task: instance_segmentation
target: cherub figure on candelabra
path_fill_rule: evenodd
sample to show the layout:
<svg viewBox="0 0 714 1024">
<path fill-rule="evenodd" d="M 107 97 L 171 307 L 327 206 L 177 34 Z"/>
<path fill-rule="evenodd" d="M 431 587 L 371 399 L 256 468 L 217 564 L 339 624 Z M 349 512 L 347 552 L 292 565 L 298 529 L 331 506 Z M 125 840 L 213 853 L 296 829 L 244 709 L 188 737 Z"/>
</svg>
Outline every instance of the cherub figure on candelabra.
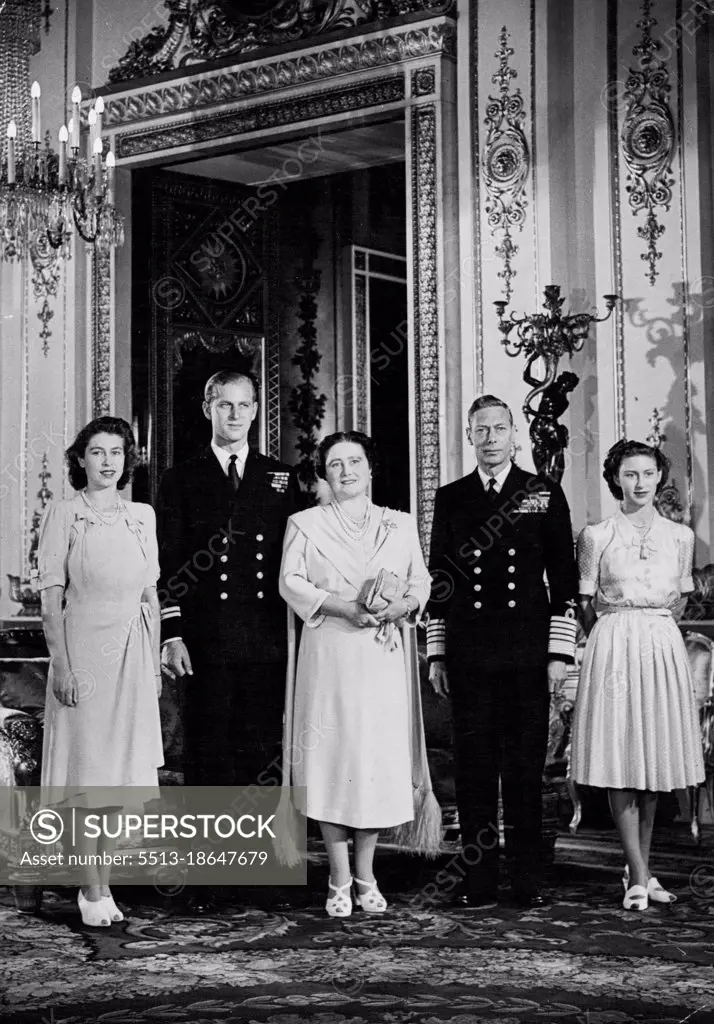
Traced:
<svg viewBox="0 0 714 1024">
<path fill-rule="evenodd" d="M 523 379 L 531 388 L 524 402 L 523 411 L 529 421 L 534 461 L 537 469 L 559 484 L 564 470 L 564 454 L 569 438 L 567 427 L 556 422 L 569 406 L 567 395 L 576 385 L 579 379 L 574 373 L 566 372 L 557 377 L 559 362 L 564 355 L 571 357 L 583 348 L 592 324 L 603 322 L 609 318 L 619 297 L 613 294 L 604 295 L 607 313 L 603 318 L 590 313 L 562 314 L 563 299 L 558 285 L 550 285 L 545 288 L 544 312 L 504 318 L 506 302 L 499 300 L 495 302 L 503 344 L 508 356 L 525 355 L 526 363 Z M 543 375 L 537 378 L 534 371 L 536 364 L 543 365 Z M 512 338 L 510 333 L 515 329 L 516 337 Z M 533 404 L 536 398 L 540 399 L 538 405 Z"/>
<path fill-rule="evenodd" d="M 564 455 L 569 441 L 569 433 L 566 426 L 557 421 L 564 414 L 569 404 L 568 395 L 575 388 L 579 381 L 579 377 L 571 371 L 565 371 L 544 388 L 540 386 L 532 392 L 526 401 L 526 405 L 532 417 L 529 430 L 532 446 L 533 457 L 536 470 L 555 482 L 560 483 L 565 467 Z M 540 394 L 540 401 L 536 410 L 530 403 L 530 398 L 538 393 Z M 524 374 L 527 383 L 536 383 L 535 378 Z"/>
</svg>

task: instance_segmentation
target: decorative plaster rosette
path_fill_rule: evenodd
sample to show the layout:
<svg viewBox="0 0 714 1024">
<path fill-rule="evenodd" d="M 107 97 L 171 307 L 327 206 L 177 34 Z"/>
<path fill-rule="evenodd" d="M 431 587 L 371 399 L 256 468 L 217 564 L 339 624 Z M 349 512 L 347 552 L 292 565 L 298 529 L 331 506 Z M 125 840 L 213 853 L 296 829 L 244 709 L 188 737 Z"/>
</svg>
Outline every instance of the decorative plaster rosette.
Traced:
<svg viewBox="0 0 714 1024">
<path fill-rule="evenodd" d="M 493 251 L 503 261 L 503 268 L 497 275 L 504 280 L 504 300 L 509 303 L 512 293 L 511 282 L 516 273 L 511 262 L 519 249 L 512 239 L 512 228 L 522 229 L 526 213 L 526 199 L 525 186 L 529 176 L 531 163 L 528 145 L 522 126 L 525 119 L 524 100 L 520 89 L 510 91 L 510 80 L 517 77 L 517 72 L 507 63 L 514 52 L 508 45 L 508 32 L 504 25 L 500 35 L 500 47 L 496 54 L 499 59 L 499 69 L 491 80 L 500 87 L 500 96 L 488 98 L 485 120 L 488 130 L 482 157 L 484 181 L 488 197 L 486 203 L 489 229 L 493 238 L 500 232 L 503 238 Z"/>
<path fill-rule="evenodd" d="M 633 49 L 633 54 L 639 58 L 639 66 L 630 69 L 625 92 L 627 107 L 621 133 L 622 152 L 628 169 L 627 182 L 628 201 L 634 217 L 645 211 L 645 223 L 637 228 L 637 236 L 647 243 L 647 249 L 640 257 L 648 264 L 647 279 L 653 286 L 658 275 L 657 262 L 662 256 L 656 245 L 666 229 L 657 219 L 657 208 L 669 209 L 674 181 L 671 170 L 676 144 L 676 134 L 674 120 L 666 98 L 671 90 L 666 64 L 655 55 L 662 43 L 652 38 L 651 29 L 658 22 L 650 16 L 653 0 L 643 0 L 643 16 L 637 26 L 643 31 L 640 41 Z"/>
</svg>

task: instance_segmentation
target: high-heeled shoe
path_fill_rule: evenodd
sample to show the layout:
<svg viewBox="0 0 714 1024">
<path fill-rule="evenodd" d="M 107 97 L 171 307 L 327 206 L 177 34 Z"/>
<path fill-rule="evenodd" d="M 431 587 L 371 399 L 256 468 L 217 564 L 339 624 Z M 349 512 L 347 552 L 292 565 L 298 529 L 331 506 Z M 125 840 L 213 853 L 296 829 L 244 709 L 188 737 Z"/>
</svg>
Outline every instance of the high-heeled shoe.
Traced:
<svg viewBox="0 0 714 1024">
<path fill-rule="evenodd" d="M 102 897 L 102 901 L 105 905 L 110 917 L 111 922 L 116 923 L 124 921 L 125 917 L 123 913 L 117 906 L 111 893 L 110 894 Z"/>
<path fill-rule="evenodd" d="M 342 918 L 349 917 L 352 913 L 353 906 L 350 893 L 353 881 L 351 876 L 347 883 L 341 886 L 335 886 L 328 878 L 328 895 L 331 888 L 334 892 L 334 896 L 328 896 L 325 905 L 325 910 L 329 916 Z"/>
<path fill-rule="evenodd" d="M 109 927 L 111 923 L 109 910 L 104 900 L 91 901 L 87 899 L 80 888 L 77 899 L 83 925 L 91 927 Z"/>
<path fill-rule="evenodd" d="M 380 914 L 385 912 L 388 905 L 386 900 L 379 890 L 376 880 L 371 882 L 364 881 L 355 877 L 354 882 L 368 887 L 367 891 L 362 893 L 355 887 L 355 900 L 364 911 L 375 914 Z"/>
<path fill-rule="evenodd" d="M 649 902 L 665 904 L 671 904 L 677 901 L 677 896 L 663 887 L 655 876 L 650 876 L 647 887 L 647 891 Z M 627 891 L 629 884 L 629 866 L 625 865 L 622 881 L 624 890 Z"/>
<path fill-rule="evenodd" d="M 644 886 L 638 885 L 632 885 L 625 893 L 622 904 L 624 909 L 642 912 L 646 910 L 648 906 L 648 891 Z"/>
</svg>

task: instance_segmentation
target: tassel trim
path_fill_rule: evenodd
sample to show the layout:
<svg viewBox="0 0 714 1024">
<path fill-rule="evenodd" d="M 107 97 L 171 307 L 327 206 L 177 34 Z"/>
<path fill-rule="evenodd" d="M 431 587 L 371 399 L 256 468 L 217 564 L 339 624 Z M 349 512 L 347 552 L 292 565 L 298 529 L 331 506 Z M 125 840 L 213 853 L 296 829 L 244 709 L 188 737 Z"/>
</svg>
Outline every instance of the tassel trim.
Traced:
<svg viewBox="0 0 714 1024">
<path fill-rule="evenodd" d="M 414 819 L 387 831 L 384 837 L 393 842 L 405 852 L 422 855 L 433 860 L 441 853 L 442 831 L 442 813 L 432 789 L 415 790 L 414 799 Z"/>
</svg>

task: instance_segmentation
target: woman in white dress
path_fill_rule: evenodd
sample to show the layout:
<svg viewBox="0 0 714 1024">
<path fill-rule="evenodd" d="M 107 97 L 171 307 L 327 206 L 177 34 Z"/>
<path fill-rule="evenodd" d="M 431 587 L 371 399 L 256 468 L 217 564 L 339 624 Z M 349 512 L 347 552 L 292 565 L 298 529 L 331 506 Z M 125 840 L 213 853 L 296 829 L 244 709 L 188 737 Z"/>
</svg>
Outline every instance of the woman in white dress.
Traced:
<svg viewBox="0 0 714 1024">
<path fill-rule="evenodd" d="M 78 803 L 77 812 L 108 810 L 102 803 L 104 787 L 138 787 L 145 796 L 158 788 L 158 767 L 164 763 L 158 699 L 161 691 L 159 644 L 159 606 L 156 587 L 159 571 L 154 511 L 149 505 L 124 500 L 119 493 L 130 480 L 135 460 L 135 442 L 130 425 L 123 419 L 103 416 L 85 426 L 65 454 L 74 497 L 47 505 L 40 527 L 38 558 L 43 624 L 51 660 L 47 687 L 41 784 L 64 803 Z M 105 927 L 124 918 L 109 889 L 109 866 L 91 867 L 77 897 L 84 924 Z M 114 842 L 106 836 L 88 839 L 79 828 L 76 852 L 88 856 L 111 854 Z"/>
<path fill-rule="evenodd" d="M 330 916 L 345 917 L 352 912 L 351 886 L 354 880 L 356 901 L 366 912 L 383 913 L 387 905 L 373 875 L 373 861 L 379 830 L 414 820 L 412 724 L 421 728 L 421 709 L 410 683 L 399 624 L 417 619 L 429 596 L 430 580 L 421 550 L 415 520 L 410 515 L 373 505 L 368 495 L 373 465 L 372 440 L 360 432 L 350 431 L 325 437 L 318 450 L 318 473 L 330 485 L 330 502 L 295 514 L 288 520 L 280 578 L 280 593 L 304 622 L 291 707 L 286 715 L 286 759 L 292 771 L 292 786 L 305 787 L 305 805 L 298 810 L 319 822 L 328 855 L 330 874 L 326 910 Z M 383 610 L 371 613 L 360 599 L 382 568 L 400 579 L 396 594 Z M 439 835 L 433 825 L 438 809 L 428 784 L 427 800 L 416 810 L 432 816 L 431 835 Z M 348 845 L 351 831 L 354 835 L 355 879 L 351 874 Z"/>
<path fill-rule="evenodd" d="M 620 441 L 608 452 L 603 473 L 614 496 L 621 501 L 620 510 L 600 523 L 584 528 L 577 542 L 583 624 L 588 637 L 576 700 L 572 745 L 572 777 L 579 784 L 608 788 L 611 811 L 626 855 L 624 908 L 643 912 L 650 902 L 671 903 L 676 899 L 649 873 L 649 855 L 658 794 L 698 784 L 704 780 L 703 756 L 694 689 L 686 649 L 671 611 L 682 595 L 693 590 L 692 569 L 694 534 L 688 527 L 661 517 L 654 507 L 654 498 L 666 481 L 670 464 L 660 450 L 636 441 Z"/>
</svg>

